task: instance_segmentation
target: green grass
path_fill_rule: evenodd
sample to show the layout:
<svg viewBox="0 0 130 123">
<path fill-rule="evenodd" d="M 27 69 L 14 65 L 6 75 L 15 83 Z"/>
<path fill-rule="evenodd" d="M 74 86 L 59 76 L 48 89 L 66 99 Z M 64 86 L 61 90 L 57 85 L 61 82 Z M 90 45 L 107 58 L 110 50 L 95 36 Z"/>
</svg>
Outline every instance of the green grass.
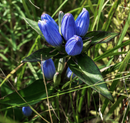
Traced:
<svg viewBox="0 0 130 123">
<path fill-rule="evenodd" d="M 130 31 L 129 27 L 130 23 L 130 2 L 127 0 L 117 0 L 119 1 L 111 0 L 106 1 L 104 0 L 64 0 L 48 0 L 50 1 L 44 0 L 45 1 L 37 0 L 38 1 L 31 0 L 31 2 L 24 0 L 3 0 L 0 4 L 0 84 L 2 83 L 0 89 L 0 122 L 14 123 L 21 122 L 27 122 L 31 123 L 36 122 L 52 122 L 50 118 L 51 117 L 54 123 L 63 123 L 67 122 L 72 123 L 80 123 L 93 121 L 94 122 L 105 122 L 110 123 L 127 122 L 127 118 L 130 119 L 129 112 L 130 114 L 129 106 L 130 80 L 129 82 L 130 72 L 129 74 L 130 67 L 129 62 L 130 64 L 130 44 Z M 65 13 L 69 12 L 72 13 L 75 19 L 81 11 L 84 6 L 89 11 L 90 15 L 90 22 L 89 31 L 104 31 L 120 33 L 120 34 L 110 41 L 106 43 L 97 44 L 85 52 L 87 53 L 94 61 L 101 71 L 104 79 L 107 84 L 109 91 L 113 95 L 114 99 L 114 104 L 109 100 L 98 93 L 92 89 L 91 90 L 92 84 L 90 87 L 76 78 L 67 80 L 60 84 L 60 88 L 56 87 L 53 93 L 51 93 L 51 87 L 47 88 L 48 90 L 48 98 L 50 103 L 49 108 L 50 106 L 51 116 L 49 113 L 46 95 L 43 95 L 42 92 L 46 93 L 44 87 L 43 83 L 33 86 L 34 90 L 39 94 L 33 93 L 28 93 L 33 91 L 29 90 L 31 85 L 34 81 L 38 83 L 38 79 L 43 79 L 40 64 L 39 62 L 32 63 L 30 62 L 23 64 L 25 65 L 19 66 L 22 60 L 26 57 L 37 50 L 43 48 L 45 40 L 34 30 L 25 22 L 24 18 L 30 19 L 36 22 L 39 20 L 42 13 L 45 12 L 50 15 L 57 21 L 59 11 L 63 11 Z M 25 117 L 22 113 L 21 109 L 23 105 L 29 105 L 33 110 L 33 114 L 29 117 Z M 33 94 L 37 97 L 36 100 L 28 100 L 27 95 L 33 98 Z M 1 102 L 3 96 L 8 100 L 8 104 Z M 26 89 L 26 93 L 22 93 L 20 90 Z M 14 91 L 14 96 L 10 96 L 8 95 Z M 13 102 L 13 98 L 17 97 L 16 102 L 17 103 Z M 58 63 L 56 59 L 54 59 L 56 67 Z M 7 77 L 9 78 L 5 81 L 3 80 Z M 43 84 L 43 90 L 41 89 Z M 77 79 L 77 83 L 75 82 Z"/>
</svg>

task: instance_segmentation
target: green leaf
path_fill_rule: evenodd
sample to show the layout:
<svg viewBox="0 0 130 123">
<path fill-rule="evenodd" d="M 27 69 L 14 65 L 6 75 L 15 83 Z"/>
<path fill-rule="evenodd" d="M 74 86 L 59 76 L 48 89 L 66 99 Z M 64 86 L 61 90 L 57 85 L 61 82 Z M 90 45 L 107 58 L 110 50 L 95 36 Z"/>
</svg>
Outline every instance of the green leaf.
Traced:
<svg viewBox="0 0 130 123">
<path fill-rule="evenodd" d="M 105 75 L 115 71 L 115 70 L 119 69 L 120 66 L 122 62 L 120 62 L 113 65 L 109 65 L 111 66 L 105 68 L 105 69 L 102 73 L 102 75 Z"/>
<path fill-rule="evenodd" d="M 123 72 L 126 68 L 129 62 L 130 56 L 130 51 L 129 51 L 124 59 L 121 63 L 119 67 L 118 72 L 119 73 Z M 119 81 L 118 79 L 115 79 L 112 84 L 110 88 L 110 89 L 112 93 L 115 89 Z M 108 104 L 109 100 L 105 99 L 104 103 L 102 107 L 101 111 L 103 114 Z M 117 78 L 119 78 L 123 75 L 121 74 L 122 75 L 118 74 L 114 77 Z M 119 46 L 119 45 L 118 44 L 118 46 Z"/>
<path fill-rule="evenodd" d="M 51 47 L 47 48 L 44 47 L 44 48 L 38 50 L 33 53 L 21 61 L 23 62 L 21 63 L 26 62 L 34 62 L 41 61 L 41 57 L 43 61 L 44 60 L 49 59 L 49 58 L 57 55 L 58 54 L 59 54 L 57 50 Z"/>
<path fill-rule="evenodd" d="M 113 4 L 110 10 L 109 9 L 108 17 L 106 21 L 105 23 L 104 21 L 104 24 L 102 28 L 102 30 L 107 31 L 112 21 L 113 15 L 115 14 L 115 10 L 116 10 L 121 1 L 122 0 L 118 0 L 114 2 L 113 3 Z"/>
<path fill-rule="evenodd" d="M 87 38 L 89 39 L 87 39 L 83 38 L 83 41 L 87 41 L 85 40 L 89 41 L 87 40 L 91 41 L 91 44 L 104 43 L 106 43 L 112 39 L 116 36 L 120 34 L 118 33 L 111 32 L 99 31 L 90 31 L 92 32 L 88 32 L 85 36 Z"/>
<path fill-rule="evenodd" d="M 119 71 L 122 71 L 120 72 L 125 71 L 126 68 L 128 64 L 130 57 L 130 49 L 127 54 L 119 68 Z"/>
<path fill-rule="evenodd" d="M 46 93 L 44 83 L 42 79 L 38 80 L 37 80 L 32 83 L 32 84 L 25 88 L 17 92 L 31 105 L 34 104 L 40 101 L 41 101 L 42 98 L 46 98 Z M 5 104 L 16 106 L 20 105 L 21 106 L 26 105 L 26 104 L 16 92 L 12 93 L 3 97 L 0 99 L 0 103 Z M 49 85 L 51 84 L 47 84 L 48 96 L 50 96 L 53 92 L 52 86 Z"/>
<path fill-rule="evenodd" d="M 75 61 L 71 58 L 68 62 L 69 63 L 67 63 L 69 67 L 79 78 L 80 79 L 88 85 L 99 93 L 101 94 L 113 102 L 113 98 L 111 94 L 108 90 L 106 83 L 104 83 L 104 80 L 98 68 L 91 58 L 84 54 L 79 54 L 81 55 L 76 56 L 76 62 L 73 62 Z"/>
<path fill-rule="evenodd" d="M 107 55 L 111 53 L 119 48 L 120 48 L 129 44 L 130 42 L 130 40 L 129 40 L 127 41 L 126 41 L 119 45 L 114 47 L 114 48 L 108 50 L 104 53 L 101 55 L 95 58 L 94 57 L 94 61 L 97 61 L 105 57 L 107 57 Z"/>
<path fill-rule="evenodd" d="M 128 53 L 126 52 L 111 52 L 107 54 L 102 56 L 103 57 L 99 57 L 98 60 L 108 57 L 119 55 Z M 97 57 L 94 59 L 95 60 Z M 108 50 L 107 49 L 107 51 L 108 51 Z"/>
<path fill-rule="evenodd" d="M 45 40 L 45 39 L 41 31 L 38 26 L 38 22 L 32 20 L 27 18 L 23 18 L 27 24 L 29 24 L 30 27 L 34 30 Z"/>
<path fill-rule="evenodd" d="M 4 96 L 13 92 L 11 88 L 5 83 L 4 83 L 1 89 L 1 96 Z"/>
<path fill-rule="evenodd" d="M 125 36 L 130 24 L 130 11 L 129 9 L 128 17 L 125 21 L 125 23 L 124 27 L 122 31 L 119 39 L 117 45 L 120 45 L 122 42 Z"/>
<path fill-rule="evenodd" d="M 122 101 L 122 100 L 127 97 L 124 96 L 120 96 L 117 100 L 111 107 L 108 113 L 106 114 L 108 115 L 112 114 L 114 110 L 118 107 L 119 107 L 119 105 Z"/>
</svg>

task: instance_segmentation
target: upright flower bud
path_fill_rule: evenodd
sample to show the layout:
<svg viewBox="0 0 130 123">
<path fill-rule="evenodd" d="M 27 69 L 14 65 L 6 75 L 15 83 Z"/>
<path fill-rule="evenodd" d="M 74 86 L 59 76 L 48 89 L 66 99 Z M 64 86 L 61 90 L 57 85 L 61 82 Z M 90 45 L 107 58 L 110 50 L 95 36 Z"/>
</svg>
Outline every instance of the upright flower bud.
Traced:
<svg viewBox="0 0 130 123">
<path fill-rule="evenodd" d="M 53 77 L 54 87 L 58 86 L 60 84 L 61 80 L 61 73 L 57 72 L 56 72 Z"/>
<path fill-rule="evenodd" d="M 52 22 L 58 29 L 58 25 L 57 24 L 51 16 L 45 13 L 44 12 L 41 16 L 41 20 L 45 20 L 43 19 L 48 20 L 52 21 Z"/>
<path fill-rule="evenodd" d="M 62 11 L 60 11 L 58 17 L 58 21 L 59 29 L 59 33 L 62 34 L 61 31 L 61 24 L 64 14 Z"/>
<path fill-rule="evenodd" d="M 51 58 L 47 60 L 41 62 L 41 68 L 44 73 L 45 78 L 48 80 L 53 79 L 53 77 L 56 71 L 54 63 L 52 59 Z"/>
<path fill-rule="evenodd" d="M 30 116 L 32 113 L 32 111 L 30 107 L 28 106 L 24 107 L 22 107 L 22 111 L 25 116 Z"/>
<path fill-rule="evenodd" d="M 71 74 L 72 76 L 73 79 L 76 75 L 71 71 L 71 70 L 68 66 L 68 68 L 66 72 L 67 78 L 71 78 Z M 73 76 L 72 74 L 73 73 Z"/>
<path fill-rule="evenodd" d="M 65 58 L 60 58 L 58 64 L 57 71 L 60 73 L 62 73 L 64 68 L 65 60 Z"/>
<path fill-rule="evenodd" d="M 81 37 L 76 35 L 73 36 L 73 37 L 68 40 L 65 46 L 65 49 L 68 55 L 73 56 L 80 54 L 83 48 L 83 42 Z"/>
<path fill-rule="evenodd" d="M 76 34 L 76 28 L 75 21 L 72 14 L 68 13 L 66 14 L 65 14 L 62 20 L 61 28 L 61 32 L 63 36 L 66 41 L 68 40 Z"/>
<path fill-rule="evenodd" d="M 52 21 L 46 20 L 45 19 L 41 21 L 39 19 L 38 25 L 47 42 L 51 45 L 56 47 L 61 45 L 63 41 L 61 36 L 59 32 L 57 27 L 56 27 Z"/>
<path fill-rule="evenodd" d="M 76 34 L 80 36 L 84 36 L 87 32 L 89 27 L 89 13 L 84 7 L 81 13 L 80 13 L 75 22 L 76 24 Z"/>
</svg>

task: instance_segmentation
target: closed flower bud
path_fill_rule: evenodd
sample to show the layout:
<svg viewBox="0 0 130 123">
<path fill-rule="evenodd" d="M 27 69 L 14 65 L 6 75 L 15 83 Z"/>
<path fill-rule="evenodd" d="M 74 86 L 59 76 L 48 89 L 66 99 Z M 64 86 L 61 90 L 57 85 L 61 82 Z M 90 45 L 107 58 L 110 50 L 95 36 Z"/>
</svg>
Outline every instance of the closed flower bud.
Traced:
<svg viewBox="0 0 130 123">
<path fill-rule="evenodd" d="M 32 113 L 32 111 L 30 107 L 28 106 L 24 107 L 22 107 L 22 111 L 25 116 L 30 116 Z"/>
<path fill-rule="evenodd" d="M 57 72 L 58 71 L 59 73 L 63 73 L 62 72 L 64 68 L 65 58 L 60 58 L 58 64 Z"/>
<path fill-rule="evenodd" d="M 72 76 L 73 79 L 76 75 L 71 71 L 71 70 L 68 66 L 68 68 L 66 72 L 67 78 L 71 78 L 71 74 Z M 72 74 L 73 73 L 73 76 Z"/>
<path fill-rule="evenodd" d="M 46 19 L 43 20 L 38 22 L 38 25 L 47 42 L 51 45 L 56 47 L 61 45 L 63 41 L 61 36 L 57 28 L 54 24 L 54 23 L 51 22 L 53 21 L 45 20 Z"/>
<path fill-rule="evenodd" d="M 60 11 L 58 17 L 58 22 L 59 28 L 59 32 L 62 36 L 61 29 L 61 24 L 64 14 L 62 11 Z"/>
<path fill-rule="evenodd" d="M 58 29 L 58 25 L 57 24 L 51 16 L 45 13 L 44 12 L 41 16 L 41 20 L 45 20 L 43 19 L 48 20 L 52 21 L 52 22 Z"/>
<path fill-rule="evenodd" d="M 53 78 L 53 77 L 56 71 L 54 63 L 52 59 L 51 58 L 47 60 L 41 62 L 41 68 L 44 73 L 45 78 L 48 80 L 54 79 Z"/>
<path fill-rule="evenodd" d="M 60 84 L 61 80 L 61 73 L 57 72 L 56 72 L 53 77 L 54 87 L 58 86 Z"/>
<path fill-rule="evenodd" d="M 68 40 L 76 34 L 76 28 L 75 21 L 72 14 L 68 13 L 66 14 L 65 14 L 62 20 L 61 28 L 61 32 L 63 36 L 66 41 Z"/>
<path fill-rule="evenodd" d="M 83 48 L 83 42 L 81 37 L 76 35 L 73 36 L 73 37 L 68 40 L 65 46 L 65 49 L 68 55 L 73 56 L 80 54 Z"/>
<path fill-rule="evenodd" d="M 89 13 L 84 7 L 81 13 L 80 13 L 75 22 L 76 24 L 76 34 L 80 36 L 85 36 L 86 32 L 87 33 L 89 26 Z"/>
</svg>

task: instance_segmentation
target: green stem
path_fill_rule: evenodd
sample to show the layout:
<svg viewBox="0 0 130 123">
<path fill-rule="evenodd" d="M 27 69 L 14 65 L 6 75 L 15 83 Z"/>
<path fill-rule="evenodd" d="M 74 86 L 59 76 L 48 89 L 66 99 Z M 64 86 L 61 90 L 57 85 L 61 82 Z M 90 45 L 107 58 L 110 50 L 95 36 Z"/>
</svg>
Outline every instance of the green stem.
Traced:
<svg viewBox="0 0 130 123">
<path fill-rule="evenodd" d="M 80 95 L 79 94 L 80 91 L 77 91 L 77 95 L 76 102 L 76 121 L 79 123 L 79 118 L 78 111 L 78 107 L 79 105 L 78 104 Z"/>
<path fill-rule="evenodd" d="M 75 122 L 78 123 L 76 119 L 76 116 L 73 104 L 72 97 L 71 93 L 69 93 L 71 105 L 72 109 Z M 69 87 L 71 88 L 71 82 Z"/>
<path fill-rule="evenodd" d="M 81 96 L 79 102 L 78 111 L 80 114 L 82 106 L 82 105 L 86 91 L 86 88 L 81 91 Z"/>
<path fill-rule="evenodd" d="M 60 112 L 59 105 L 59 96 L 57 96 L 56 101 L 57 110 L 59 121 L 59 123 L 60 123 L 60 114 L 59 110 Z"/>
</svg>

